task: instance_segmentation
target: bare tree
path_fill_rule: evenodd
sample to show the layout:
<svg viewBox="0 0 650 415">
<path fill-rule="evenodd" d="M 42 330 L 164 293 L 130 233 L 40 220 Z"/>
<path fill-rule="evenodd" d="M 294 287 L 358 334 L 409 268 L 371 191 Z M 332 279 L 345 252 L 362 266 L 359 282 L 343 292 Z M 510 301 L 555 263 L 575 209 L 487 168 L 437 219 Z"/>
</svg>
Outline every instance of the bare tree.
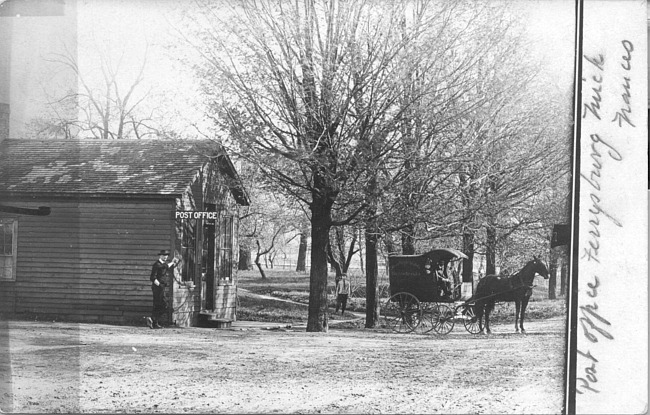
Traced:
<svg viewBox="0 0 650 415">
<path fill-rule="evenodd" d="M 519 87 L 506 102 L 499 105 L 492 104 L 483 111 L 474 113 L 468 120 L 468 127 L 464 129 L 472 144 L 469 148 L 474 153 L 461 171 L 459 182 L 463 190 L 462 202 L 467 211 L 464 233 L 468 236 L 483 228 L 485 232 L 486 273 L 493 275 L 496 271 L 497 253 L 500 244 L 514 233 L 522 231 L 533 231 L 541 227 L 548 229 L 543 211 L 536 206 L 548 204 L 547 195 L 557 184 L 566 179 L 569 172 L 569 148 L 568 119 L 556 116 L 566 112 L 551 101 L 553 94 L 536 95 L 533 88 Z M 548 109 L 540 114 L 539 107 Z M 524 85 L 533 83 L 528 79 Z"/>
<path fill-rule="evenodd" d="M 356 252 L 358 252 L 357 243 L 357 238 L 358 234 L 356 228 L 348 229 L 344 226 L 339 226 L 332 230 L 329 243 L 327 250 L 329 262 L 335 269 L 337 279 L 343 274 L 347 274 L 349 268 L 353 257 Z"/>
<path fill-rule="evenodd" d="M 327 248 L 330 228 L 348 223 L 366 207 L 363 193 L 348 192 L 351 184 L 367 179 L 367 169 L 377 166 L 377 161 L 399 145 L 398 125 L 408 105 L 404 102 L 396 105 L 402 96 L 401 76 L 406 68 L 416 64 L 425 72 L 439 64 L 430 50 L 436 43 L 441 13 L 449 13 L 449 7 L 422 14 L 420 20 L 405 28 L 402 23 L 411 2 L 342 2 L 333 0 L 290 3 L 278 1 L 245 1 L 226 11 L 201 3 L 209 27 L 199 33 L 200 43 L 194 43 L 205 59 L 202 75 L 214 103 L 213 113 L 230 131 L 235 149 L 252 162 L 282 191 L 300 200 L 309 208 L 311 225 L 311 259 L 308 331 L 327 331 Z M 365 152 L 373 142 L 377 151 Z"/>
<path fill-rule="evenodd" d="M 296 218 L 304 217 L 304 212 L 297 207 L 295 202 L 288 200 L 280 194 L 273 192 L 261 182 L 260 172 L 248 163 L 244 162 L 240 164 L 239 175 L 245 187 L 249 189 L 248 195 L 251 200 L 251 206 L 239 216 L 240 230 L 239 244 L 240 254 L 240 261 L 242 255 L 247 256 L 250 262 L 251 251 L 255 250 L 256 254 L 253 261 L 260 271 L 265 279 L 259 260 L 263 257 L 266 264 L 271 264 L 271 269 L 276 255 L 283 250 L 285 245 L 295 238 L 299 236 L 302 231 L 302 221 Z M 242 269 L 248 269 L 248 264 L 242 263 Z M 286 234 L 292 235 L 285 239 Z"/>
<path fill-rule="evenodd" d="M 485 94 L 478 97 L 470 93 L 491 77 L 477 78 L 477 70 L 489 56 L 498 56 L 497 47 L 509 29 L 507 22 L 493 20 L 500 12 L 482 3 L 410 1 L 376 3 L 330 0 L 310 1 L 303 4 L 267 0 L 242 2 L 231 8 L 200 2 L 202 17 L 192 22 L 198 33 L 187 38 L 205 60 L 198 69 L 215 123 L 228 131 L 230 148 L 257 166 L 270 184 L 283 193 L 303 202 L 309 209 L 312 242 L 308 331 L 327 331 L 327 264 L 330 228 L 351 223 L 360 213 L 366 222 L 366 277 L 372 279 L 376 265 L 376 242 L 381 229 L 375 221 L 384 213 L 382 197 L 390 186 L 400 182 L 411 202 L 409 212 L 421 213 L 441 191 L 435 187 L 450 180 L 453 164 L 438 157 L 458 148 L 449 130 L 456 120 L 492 97 Z M 422 183 L 412 189 L 405 185 L 414 182 L 415 171 Z M 399 224 L 405 230 L 417 222 Z M 446 186 L 451 191 L 458 191 L 458 186 Z M 367 287 L 376 287 L 376 277 Z"/>
<path fill-rule="evenodd" d="M 254 261 L 260 273 L 262 279 L 266 279 L 266 275 L 264 270 L 260 262 L 260 258 L 270 253 L 272 253 L 275 247 L 276 238 L 285 230 L 281 225 L 275 229 L 268 245 L 262 248 L 261 239 L 257 237 L 256 241 L 257 251 L 255 261 Z M 272 258 L 271 263 L 272 265 Z M 273 266 L 270 267 L 273 268 Z"/>
<path fill-rule="evenodd" d="M 76 57 L 68 51 L 49 55 L 48 60 L 61 66 L 64 70 L 72 72 L 78 79 L 78 89 L 67 93 L 62 96 L 53 96 L 48 103 L 48 112 L 32 122 L 31 128 L 37 136 L 49 138 L 66 138 L 89 137 L 100 139 L 114 139 L 156 137 L 163 135 L 170 129 L 159 115 L 159 109 L 151 109 L 151 104 L 154 100 L 151 89 L 145 91 L 143 84 L 147 62 L 147 51 L 143 55 L 141 61 L 131 76 L 125 76 L 133 70 L 126 68 L 124 52 L 117 59 L 97 46 L 95 56 L 99 63 L 96 69 L 82 69 Z"/>
<path fill-rule="evenodd" d="M 435 21 L 435 46 L 426 51 L 437 65 L 429 66 L 418 62 L 405 68 L 400 79 L 402 92 L 396 105 L 403 111 L 398 133 L 401 139 L 400 147 L 386 155 L 374 169 L 365 191 L 370 208 L 366 226 L 366 260 L 367 306 L 366 327 L 373 327 L 377 314 L 377 241 L 385 234 L 390 252 L 396 252 L 391 235 L 400 235 L 402 254 L 415 254 L 418 238 L 426 239 L 457 234 L 458 224 L 462 223 L 462 211 L 454 203 L 459 191 L 455 176 L 467 158 L 466 143 L 458 133 L 458 122 L 508 92 L 497 89 L 481 95 L 475 93 L 482 85 L 493 81 L 505 72 L 515 72 L 518 65 L 510 66 L 515 59 L 489 60 L 491 56 L 512 54 L 517 48 L 516 38 L 504 8 L 477 3 L 469 7 L 463 3 L 440 8 Z M 428 13 L 425 2 L 413 2 L 413 6 L 402 27 L 415 26 Z M 480 75 L 486 69 L 489 73 Z"/>
</svg>

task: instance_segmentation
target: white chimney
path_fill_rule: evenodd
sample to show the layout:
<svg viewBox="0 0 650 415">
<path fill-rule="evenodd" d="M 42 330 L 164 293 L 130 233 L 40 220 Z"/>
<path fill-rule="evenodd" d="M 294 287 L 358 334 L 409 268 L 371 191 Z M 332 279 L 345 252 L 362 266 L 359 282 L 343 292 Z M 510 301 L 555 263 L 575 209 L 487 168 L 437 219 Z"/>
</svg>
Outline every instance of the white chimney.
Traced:
<svg viewBox="0 0 650 415">
<path fill-rule="evenodd" d="M 6 138 L 9 138 L 9 122 L 10 108 L 9 104 L 0 103 L 0 142 Z"/>
</svg>

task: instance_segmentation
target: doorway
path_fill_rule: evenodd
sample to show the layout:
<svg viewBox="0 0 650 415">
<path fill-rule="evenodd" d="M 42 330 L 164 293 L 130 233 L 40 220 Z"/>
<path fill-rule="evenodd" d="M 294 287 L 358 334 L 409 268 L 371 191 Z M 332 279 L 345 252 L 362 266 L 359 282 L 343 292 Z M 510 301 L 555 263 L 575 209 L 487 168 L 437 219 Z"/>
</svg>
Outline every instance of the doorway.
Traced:
<svg viewBox="0 0 650 415">
<path fill-rule="evenodd" d="M 213 219 L 205 219 L 203 225 L 202 269 L 202 286 L 201 301 L 203 310 L 214 310 L 214 305 L 215 260 L 215 225 L 216 221 Z M 217 206 L 213 204 L 206 204 L 206 211 L 215 211 Z"/>
</svg>

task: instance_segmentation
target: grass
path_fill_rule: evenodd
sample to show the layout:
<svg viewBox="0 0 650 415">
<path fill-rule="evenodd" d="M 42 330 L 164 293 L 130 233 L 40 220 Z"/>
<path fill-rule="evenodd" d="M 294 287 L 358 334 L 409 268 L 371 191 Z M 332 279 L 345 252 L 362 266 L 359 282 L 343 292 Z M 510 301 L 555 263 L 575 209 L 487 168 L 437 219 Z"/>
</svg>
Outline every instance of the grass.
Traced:
<svg viewBox="0 0 650 415">
<path fill-rule="evenodd" d="M 308 273 L 289 271 L 265 270 L 267 278 L 263 280 L 257 270 L 238 272 L 238 286 L 255 294 L 270 296 L 279 300 L 261 299 L 256 297 L 239 294 L 238 320 L 274 322 L 286 324 L 304 324 L 307 320 L 307 309 L 309 294 L 309 277 Z M 536 279 L 538 286 L 534 287 L 532 297 L 527 309 L 526 320 L 566 316 L 566 310 L 564 298 L 553 300 L 548 300 L 548 290 L 544 280 Z M 362 276 L 350 276 L 353 290 L 347 304 L 347 311 L 361 313 L 365 313 L 365 287 Z M 514 322 L 514 303 L 503 303 L 497 305 L 491 315 L 491 321 L 498 323 Z M 336 305 L 336 299 L 333 293 L 334 285 L 334 273 L 329 276 L 330 281 L 328 305 L 331 311 L 331 319 L 341 319 L 340 315 L 333 315 Z M 336 326 L 353 328 L 363 327 L 363 322 L 351 322 Z M 355 315 L 346 313 L 346 318 L 351 318 Z M 387 288 L 385 282 L 381 280 L 383 288 Z M 282 299 L 291 301 L 299 304 L 282 301 Z"/>
<path fill-rule="evenodd" d="M 544 299 L 540 300 L 531 300 L 526 308 L 525 320 L 545 319 L 555 317 L 562 317 L 566 315 L 566 307 L 564 298 L 560 298 L 555 300 Z M 494 310 L 490 315 L 490 322 L 505 323 L 514 323 L 515 315 L 515 303 L 501 303 L 496 305 Z"/>
<path fill-rule="evenodd" d="M 255 270 L 250 271 L 238 271 L 238 286 L 257 294 L 270 295 L 274 292 L 288 292 L 292 291 L 309 292 L 309 273 L 290 271 L 285 271 L 265 270 L 267 278 L 262 280 L 259 271 Z"/>
<path fill-rule="evenodd" d="M 309 274 L 300 272 L 288 271 L 265 270 L 267 278 L 262 279 L 258 270 L 238 271 L 238 286 L 252 293 L 274 297 L 278 300 L 262 299 L 240 294 L 237 314 L 239 320 L 274 322 L 286 324 L 298 324 L 306 322 L 308 313 L 307 309 L 309 298 Z M 330 274 L 329 300 L 328 305 L 331 312 L 330 320 L 355 317 L 349 312 L 365 312 L 365 298 L 359 297 L 354 293 L 361 291 L 365 292 L 365 286 L 360 290 L 357 286 L 347 303 L 346 315 L 334 314 L 336 306 L 336 299 L 333 292 L 334 288 L 334 274 Z M 288 300 L 301 304 L 295 304 L 280 300 Z"/>
<path fill-rule="evenodd" d="M 307 322 L 307 307 L 304 305 L 298 305 L 281 301 L 262 299 L 245 296 L 239 296 L 239 306 L 237 310 L 237 316 L 238 320 L 253 321 L 274 322 L 292 324 Z"/>
</svg>

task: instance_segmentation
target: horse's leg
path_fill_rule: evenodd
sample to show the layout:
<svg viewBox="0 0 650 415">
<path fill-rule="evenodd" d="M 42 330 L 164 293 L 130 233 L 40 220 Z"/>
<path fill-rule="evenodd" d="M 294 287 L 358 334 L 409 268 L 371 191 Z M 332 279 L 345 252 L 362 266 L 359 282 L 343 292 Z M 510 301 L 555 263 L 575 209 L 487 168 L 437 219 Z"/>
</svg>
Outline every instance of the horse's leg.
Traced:
<svg viewBox="0 0 650 415">
<path fill-rule="evenodd" d="M 520 300 L 515 300 L 515 309 L 516 307 L 515 314 L 515 330 L 517 334 L 519 332 L 518 323 L 519 316 L 520 310 Z"/>
<path fill-rule="evenodd" d="M 526 308 L 530 297 L 526 296 L 525 295 L 522 299 L 521 315 L 520 320 L 520 324 L 521 332 L 525 334 L 524 323 L 524 317 Z"/>
<path fill-rule="evenodd" d="M 490 302 L 486 304 L 485 309 L 485 323 L 486 333 L 491 335 L 491 331 L 489 325 L 489 315 L 493 308 L 494 308 L 494 302 Z"/>
<path fill-rule="evenodd" d="M 476 302 L 478 303 L 475 303 L 474 308 L 475 315 L 478 321 L 480 332 L 479 330 L 479 334 L 483 334 L 484 327 L 483 326 L 482 320 L 483 316 L 483 305 L 484 304 Z"/>
</svg>

